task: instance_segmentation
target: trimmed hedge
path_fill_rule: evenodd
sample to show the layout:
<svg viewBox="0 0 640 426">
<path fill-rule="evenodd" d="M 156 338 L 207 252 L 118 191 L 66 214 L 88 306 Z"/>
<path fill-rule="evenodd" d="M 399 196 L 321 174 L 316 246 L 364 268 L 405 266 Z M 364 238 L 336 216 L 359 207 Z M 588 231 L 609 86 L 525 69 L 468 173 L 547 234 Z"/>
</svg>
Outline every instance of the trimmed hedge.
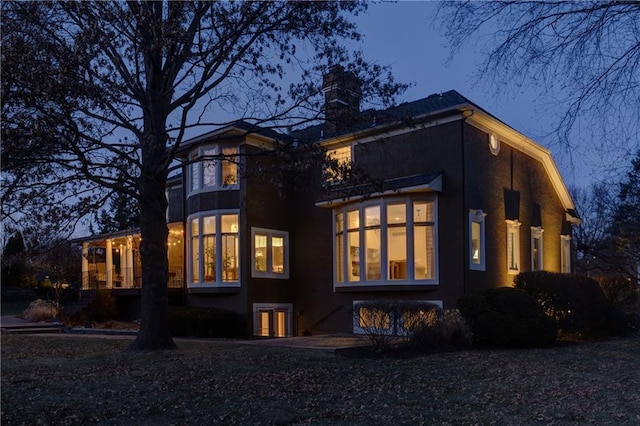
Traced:
<svg viewBox="0 0 640 426">
<path fill-rule="evenodd" d="M 234 312 L 220 309 L 195 307 L 183 307 L 169 306 L 169 326 L 172 336 L 177 337 L 196 337 L 219 338 L 239 338 L 246 337 L 246 324 L 244 319 L 239 315 Z"/>
<path fill-rule="evenodd" d="M 470 327 L 473 334 L 474 345 L 485 347 L 498 347 L 521 348 L 546 347 L 554 344 L 557 332 L 554 320 L 541 312 L 536 302 L 532 297 L 522 290 L 510 287 L 500 287 L 462 296 L 458 302 L 458 308 Z"/>
<path fill-rule="evenodd" d="M 534 298 L 546 314 L 555 319 L 559 329 L 565 332 L 594 336 L 609 334 L 612 332 L 612 320 L 617 316 L 599 285 L 594 279 L 588 277 L 568 274 L 543 271 L 522 272 L 514 278 L 515 287 L 526 292 Z"/>
</svg>

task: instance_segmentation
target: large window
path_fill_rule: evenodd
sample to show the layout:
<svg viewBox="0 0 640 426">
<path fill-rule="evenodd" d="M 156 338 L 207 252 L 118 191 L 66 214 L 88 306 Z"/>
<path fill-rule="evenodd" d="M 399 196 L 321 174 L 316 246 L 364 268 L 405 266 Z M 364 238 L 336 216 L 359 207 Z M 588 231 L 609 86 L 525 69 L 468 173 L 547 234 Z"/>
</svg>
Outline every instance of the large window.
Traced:
<svg viewBox="0 0 640 426">
<path fill-rule="evenodd" d="M 568 235 L 561 235 L 561 272 L 566 273 L 571 273 L 571 237 Z"/>
<path fill-rule="evenodd" d="M 237 147 L 231 147 L 207 146 L 209 147 L 202 147 L 190 154 L 189 159 L 191 163 L 188 168 L 188 187 L 189 193 L 236 187 L 238 181 L 237 164 Z"/>
<path fill-rule="evenodd" d="M 481 210 L 472 210 L 469 211 L 469 265 L 470 269 L 484 271 L 486 262 L 485 243 L 485 220 L 486 214 Z"/>
<path fill-rule="evenodd" d="M 280 278 L 285 279 L 289 277 L 289 273 L 288 232 L 257 228 L 252 228 L 252 276 L 263 278 Z"/>
<path fill-rule="evenodd" d="M 531 227 L 531 270 L 535 271 L 543 269 L 543 235 L 544 229 L 541 227 Z"/>
<path fill-rule="evenodd" d="M 507 240 L 506 244 L 507 248 L 507 269 L 510 274 L 517 274 L 520 270 L 520 227 L 521 223 L 516 220 L 507 220 Z"/>
<path fill-rule="evenodd" d="M 405 197 L 379 200 L 348 206 L 334 211 L 334 230 L 335 278 L 336 286 L 407 284 L 430 284 L 437 283 L 437 266 L 436 203 L 435 198 Z"/>
<path fill-rule="evenodd" d="M 329 182 L 336 182 L 342 180 L 348 172 L 349 165 L 352 163 L 352 149 L 350 145 L 345 147 L 340 147 L 327 150 L 328 164 L 324 171 L 325 179 Z"/>
<path fill-rule="evenodd" d="M 205 285 L 218 285 L 235 286 L 239 285 L 239 250 L 238 227 L 238 214 L 234 212 L 216 212 L 214 213 L 203 213 L 189 218 L 189 238 L 191 242 L 189 252 L 190 261 L 189 280 L 190 286 Z"/>
</svg>

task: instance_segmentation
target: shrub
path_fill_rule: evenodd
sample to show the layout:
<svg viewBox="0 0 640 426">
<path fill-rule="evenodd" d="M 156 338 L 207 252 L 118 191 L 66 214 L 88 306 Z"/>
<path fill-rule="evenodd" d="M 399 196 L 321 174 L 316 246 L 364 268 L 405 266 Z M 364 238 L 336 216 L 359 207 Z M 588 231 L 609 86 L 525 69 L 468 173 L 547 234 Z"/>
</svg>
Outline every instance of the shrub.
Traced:
<svg viewBox="0 0 640 426">
<path fill-rule="evenodd" d="M 612 333 L 617 334 L 625 334 L 640 331 L 640 288 L 628 279 L 613 277 L 602 277 L 597 279 L 598 284 L 611 305 L 611 310 L 609 318 L 609 328 Z"/>
<path fill-rule="evenodd" d="M 457 303 L 460 312 L 471 328 L 474 344 L 480 346 L 525 348 L 538 347 L 547 347 L 555 343 L 556 333 L 556 327 L 554 321 L 541 312 L 535 300 L 522 290 L 509 287 L 501 287 L 462 296 Z"/>
<path fill-rule="evenodd" d="M 220 309 L 193 307 L 185 307 L 169 306 L 169 327 L 171 332 L 174 337 L 197 337 L 220 338 L 233 338 L 246 337 L 245 322 L 242 317 L 234 312 Z"/>
<path fill-rule="evenodd" d="M 106 322 L 115 319 L 117 314 L 117 301 L 111 294 L 110 290 L 98 290 L 95 299 L 90 304 L 88 308 L 88 316 L 89 320 L 99 322 Z"/>
<path fill-rule="evenodd" d="M 428 302 L 416 301 L 388 300 L 373 300 L 360 302 L 353 307 L 358 312 L 354 317 L 356 323 L 354 328 L 359 328 L 369 339 L 373 347 L 380 352 L 385 351 L 391 343 L 399 341 L 408 342 L 412 340 L 412 336 L 424 328 L 426 324 L 432 324 L 441 314 L 441 308 L 437 305 Z"/>
<path fill-rule="evenodd" d="M 45 301 L 41 299 L 38 299 L 30 303 L 29 307 L 23 312 L 23 316 L 25 320 L 33 322 L 46 321 L 57 317 L 59 310 L 58 306 L 55 302 Z"/>
<path fill-rule="evenodd" d="M 430 351 L 454 348 L 459 348 L 470 347 L 472 344 L 472 335 L 470 327 L 457 309 L 452 310 L 444 310 L 441 316 L 434 315 L 430 321 L 426 321 L 416 330 L 411 335 L 410 345 L 414 350 L 423 351 Z"/>
<path fill-rule="evenodd" d="M 558 328 L 564 332 L 577 333 L 593 336 L 607 333 L 609 327 L 608 322 L 610 315 L 610 304 L 596 281 L 588 277 L 543 271 L 521 272 L 514 280 L 515 286 L 525 291 L 534 298 L 546 314 L 556 320 Z"/>
</svg>

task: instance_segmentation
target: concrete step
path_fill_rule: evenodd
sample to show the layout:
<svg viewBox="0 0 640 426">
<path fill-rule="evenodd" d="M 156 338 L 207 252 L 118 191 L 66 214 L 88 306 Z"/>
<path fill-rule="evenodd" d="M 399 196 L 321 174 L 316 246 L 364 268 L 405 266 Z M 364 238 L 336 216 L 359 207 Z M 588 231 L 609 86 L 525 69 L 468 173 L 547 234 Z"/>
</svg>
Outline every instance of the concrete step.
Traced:
<svg viewBox="0 0 640 426">
<path fill-rule="evenodd" d="M 54 334 L 61 333 L 63 329 L 63 326 L 52 327 L 49 326 L 45 327 L 2 327 L 2 333 L 11 334 Z"/>
</svg>

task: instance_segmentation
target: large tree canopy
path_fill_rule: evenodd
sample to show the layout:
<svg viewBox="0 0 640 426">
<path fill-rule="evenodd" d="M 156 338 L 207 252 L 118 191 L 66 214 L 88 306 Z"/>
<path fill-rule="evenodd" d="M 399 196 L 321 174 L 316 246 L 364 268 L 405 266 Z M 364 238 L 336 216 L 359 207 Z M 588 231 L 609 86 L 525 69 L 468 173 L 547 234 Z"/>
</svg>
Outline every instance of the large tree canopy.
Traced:
<svg viewBox="0 0 640 426">
<path fill-rule="evenodd" d="M 537 1 L 467 1 L 442 3 L 438 12 L 442 27 L 455 55 L 460 48 L 471 43 L 479 43 L 485 56 L 478 70 L 478 79 L 489 84 L 498 92 L 512 89 L 516 94 L 525 88 L 536 88 L 543 103 L 556 105 L 560 114 L 555 130 L 559 140 L 567 150 L 593 143 L 590 147 L 602 152 L 612 146 L 621 158 L 634 154 L 639 142 L 640 102 L 640 3 L 636 1 Z M 580 127 L 588 130 L 580 133 L 574 131 Z"/>
<path fill-rule="evenodd" d="M 345 45 L 361 37 L 350 18 L 364 10 L 367 4 L 350 2 L 2 2 L 2 94 L 3 220 L 13 220 L 17 228 L 30 224 L 54 224 L 57 230 L 72 230 L 76 220 L 101 206 L 115 191 L 138 200 L 140 210 L 143 303 L 140 330 L 133 349 L 154 349 L 174 347 L 166 322 L 167 241 L 165 184 L 177 149 L 193 126 L 225 124 L 227 115 L 263 126 L 289 126 L 319 118 L 322 75 L 328 65 L 341 63 L 359 76 L 363 83 L 363 98 L 389 101 L 403 86 L 394 84 L 386 68 L 367 63 L 357 52 L 350 52 Z"/>
</svg>

